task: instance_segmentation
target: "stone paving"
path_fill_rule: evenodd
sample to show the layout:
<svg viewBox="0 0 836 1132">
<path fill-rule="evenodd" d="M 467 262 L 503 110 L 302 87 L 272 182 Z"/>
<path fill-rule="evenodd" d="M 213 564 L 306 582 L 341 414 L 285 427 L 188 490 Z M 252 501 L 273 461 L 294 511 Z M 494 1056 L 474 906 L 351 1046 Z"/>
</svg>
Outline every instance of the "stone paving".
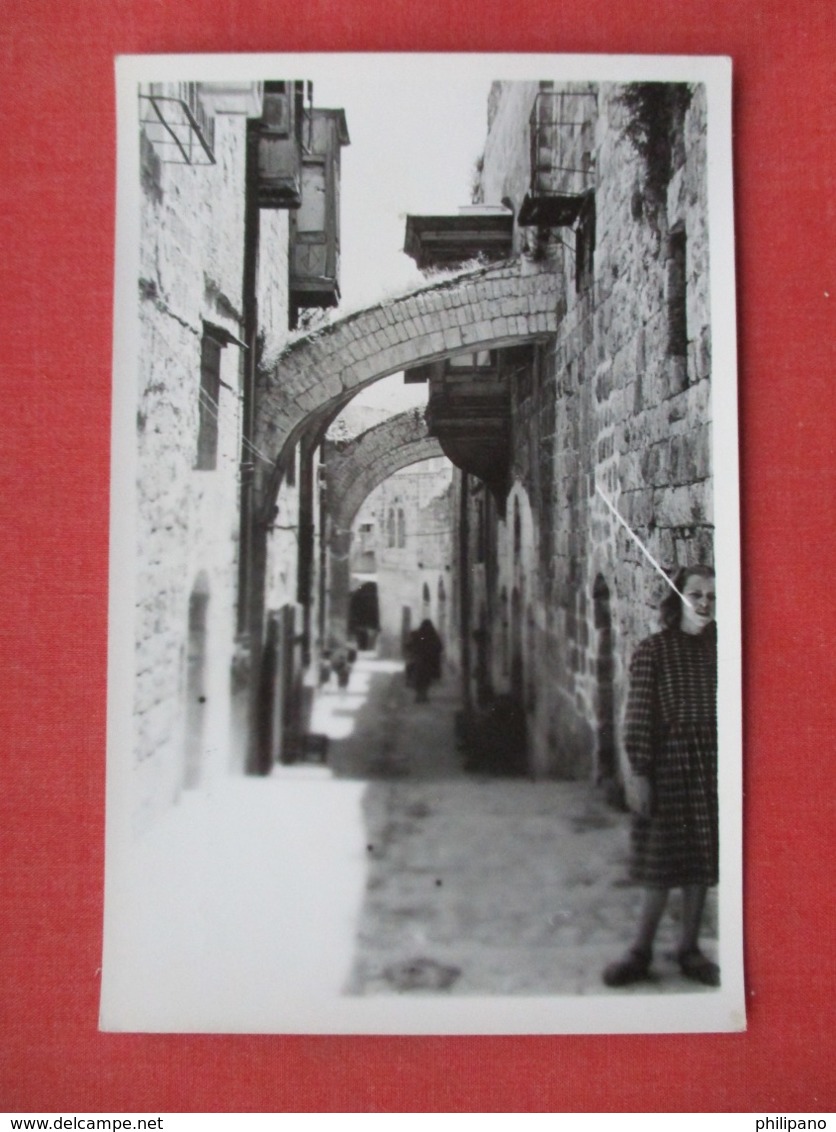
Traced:
<svg viewBox="0 0 836 1132">
<path fill-rule="evenodd" d="M 330 734 L 329 767 L 337 778 L 368 780 L 362 803 L 366 826 L 367 876 L 354 957 L 346 992 L 363 996 L 409 992 L 482 995 L 622 994 L 705 990 L 682 978 L 669 954 L 675 948 L 678 901 L 675 893 L 658 939 L 654 982 L 615 992 L 602 987 L 599 974 L 608 961 L 620 954 L 631 935 L 639 893 L 626 878 L 630 819 L 609 807 L 588 784 L 464 774 L 454 740 L 454 718 L 458 703 L 455 680 L 450 676 L 431 690 L 429 704 L 415 704 L 399 665 L 361 654 L 346 692 L 330 686 L 319 699 L 315 727 Z M 706 918 L 707 951 L 713 955 L 717 902 L 711 893 Z"/>
</svg>

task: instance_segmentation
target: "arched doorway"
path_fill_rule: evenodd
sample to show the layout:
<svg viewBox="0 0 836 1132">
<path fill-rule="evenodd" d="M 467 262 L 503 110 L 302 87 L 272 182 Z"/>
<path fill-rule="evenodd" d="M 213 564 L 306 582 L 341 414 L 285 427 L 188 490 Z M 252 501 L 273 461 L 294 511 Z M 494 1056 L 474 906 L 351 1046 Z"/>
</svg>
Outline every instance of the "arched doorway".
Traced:
<svg viewBox="0 0 836 1132">
<path fill-rule="evenodd" d="M 507 588 L 503 585 L 500 596 L 501 626 L 501 674 L 503 678 L 508 678 L 510 670 L 510 643 L 509 620 L 509 604 Z"/>
<path fill-rule="evenodd" d="M 430 590 L 428 585 L 425 581 L 422 586 L 421 613 L 421 619 L 422 621 L 431 617 L 431 599 Z"/>
<path fill-rule="evenodd" d="M 614 657 L 610 589 L 600 573 L 595 579 L 593 587 L 593 614 L 596 633 L 596 652 L 595 663 L 596 685 L 596 778 L 599 783 L 616 777 L 615 713 L 614 706 Z"/>
<path fill-rule="evenodd" d="M 354 638 L 359 649 L 364 650 L 374 649 L 380 627 L 378 589 L 376 582 L 369 581 L 364 583 L 351 593 L 349 613 L 349 636 Z"/>
<path fill-rule="evenodd" d="M 438 613 L 438 631 L 442 641 L 446 641 L 448 628 L 447 623 L 447 615 L 446 592 L 443 578 L 439 576 L 437 593 Z"/>
<path fill-rule="evenodd" d="M 191 789 L 198 785 L 201 777 L 203 760 L 206 701 L 207 623 L 210 592 L 209 581 L 205 571 L 201 571 L 195 581 L 189 600 L 186 669 L 186 710 L 185 753 L 183 783 L 184 788 Z"/>
<path fill-rule="evenodd" d="M 489 702 L 492 697 L 492 690 L 489 672 L 490 644 L 490 632 L 487 608 L 484 602 L 480 606 L 478 628 L 476 632 L 476 698 L 478 704 L 483 705 Z"/>
<path fill-rule="evenodd" d="M 512 697 L 521 706 L 524 701 L 524 668 L 523 645 L 522 608 L 522 597 L 519 589 L 514 587 L 511 598 L 511 650 L 510 673 L 510 689 Z"/>
</svg>

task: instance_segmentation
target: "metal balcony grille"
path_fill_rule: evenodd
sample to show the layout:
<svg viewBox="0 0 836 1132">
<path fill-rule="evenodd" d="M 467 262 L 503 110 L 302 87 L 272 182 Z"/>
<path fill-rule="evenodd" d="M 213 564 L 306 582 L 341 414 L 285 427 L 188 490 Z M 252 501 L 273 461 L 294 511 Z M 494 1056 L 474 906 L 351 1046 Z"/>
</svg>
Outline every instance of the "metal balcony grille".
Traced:
<svg viewBox="0 0 836 1132">
<path fill-rule="evenodd" d="M 181 83 L 173 85 L 175 93 L 166 94 L 157 93 L 154 83 L 151 94 L 140 93 L 140 124 L 164 163 L 198 166 L 215 164 L 214 146 L 214 119 L 206 114 L 198 96 L 196 83 Z"/>
<path fill-rule="evenodd" d="M 538 93 L 530 118 L 530 187 L 521 207 L 518 222 L 522 225 L 554 227 L 570 226 L 576 221 L 585 198 L 595 188 L 592 127 L 596 105 L 596 94 L 591 91 L 549 91 Z"/>
</svg>

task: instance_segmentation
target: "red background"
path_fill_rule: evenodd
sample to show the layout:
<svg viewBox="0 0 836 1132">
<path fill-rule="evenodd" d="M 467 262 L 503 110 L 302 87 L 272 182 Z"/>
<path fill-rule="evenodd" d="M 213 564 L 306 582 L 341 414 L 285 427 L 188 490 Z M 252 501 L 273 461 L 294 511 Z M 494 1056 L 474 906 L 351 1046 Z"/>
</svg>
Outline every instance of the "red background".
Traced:
<svg viewBox="0 0 836 1132">
<path fill-rule="evenodd" d="M 833 0 L 489 0 L 448 6 L 439 0 L 311 0 L 301 5 L 244 0 L 27 0 L 3 6 L 0 180 L 3 263 L 0 351 L 4 553 L 0 559 L 2 666 L 2 951 L 0 1108 L 15 1111 L 502 1111 L 664 1110 L 807 1111 L 836 1109 L 832 863 L 834 821 L 832 611 L 834 537 L 833 314 L 834 201 L 828 176 L 834 161 L 833 70 L 836 22 Z M 126 53 L 433 49 L 437 50 L 723 54 L 733 57 L 740 362 L 745 665 L 747 1034 L 690 1036 L 409 1038 L 107 1035 L 96 1031 L 102 907 L 107 562 L 115 150 L 113 56 Z"/>
</svg>

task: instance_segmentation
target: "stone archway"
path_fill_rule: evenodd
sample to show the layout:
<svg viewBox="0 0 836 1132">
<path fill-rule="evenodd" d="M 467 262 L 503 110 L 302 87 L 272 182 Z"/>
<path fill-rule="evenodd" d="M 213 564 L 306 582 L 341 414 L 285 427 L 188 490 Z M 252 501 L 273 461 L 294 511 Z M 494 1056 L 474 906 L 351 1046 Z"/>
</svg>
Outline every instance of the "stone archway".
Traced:
<svg viewBox="0 0 836 1132">
<path fill-rule="evenodd" d="M 438 441 L 429 435 L 422 412 L 417 409 L 397 414 L 348 441 L 326 442 L 324 453 L 324 472 L 329 516 L 334 530 L 348 529 L 361 505 L 374 488 L 395 472 L 414 463 L 444 455 Z"/>
<path fill-rule="evenodd" d="M 328 517 L 328 564 L 329 624 L 331 636 L 338 639 L 345 634 L 349 612 L 351 533 L 352 523 L 362 503 L 375 488 L 392 474 L 420 461 L 444 455 L 437 440 L 427 434 L 426 423 L 420 410 L 411 410 L 392 417 L 349 441 L 325 443 L 324 472 Z"/>
<path fill-rule="evenodd" d="M 320 331 L 290 343 L 279 356 L 269 377 L 261 380 L 255 424 L 255 446 L 262 454 L 275 456 L 276 464 L 272 471 L 260 462 L 258 484 L 261 509 L 269 509 L 283 473 L 283 454 L 313 422 L 329 416 L 364 387 L 384 377 L 469 350 L 496 349 L 547 338 L 557 332 L 563 281 L 551 265 L 521 258 L 453 275 L 339 320 Z"/>
<path fill-rule="evenodd" d="M 253 667 L 251 719 L 257 717 L 267 563 L 267 532 L 273 517 L 276 496 L 294 446 L 305 437 L 308 450 L 321 439 L 334 416 L 359 390 L 393 373 L 440 361 L 468 351 L 501 351 L 508 347 L 549 340 L 556 335 L 564 308 L 564 278 L 552 262 L 521 258 L 446 275 L 402 296 L 349 315 L 316 332 L 294 340 L 269 364 L 259 368 L 251 446 L 257 455 L 247 509 L 250 534 L 246 551 L 247 566 L 244 588 L 250 652 Z M 402 467 L 421 458 L 414 454 Z"/>
</svg>

